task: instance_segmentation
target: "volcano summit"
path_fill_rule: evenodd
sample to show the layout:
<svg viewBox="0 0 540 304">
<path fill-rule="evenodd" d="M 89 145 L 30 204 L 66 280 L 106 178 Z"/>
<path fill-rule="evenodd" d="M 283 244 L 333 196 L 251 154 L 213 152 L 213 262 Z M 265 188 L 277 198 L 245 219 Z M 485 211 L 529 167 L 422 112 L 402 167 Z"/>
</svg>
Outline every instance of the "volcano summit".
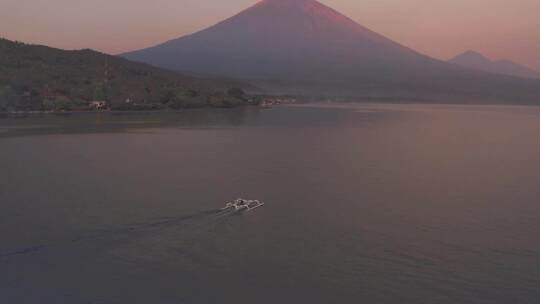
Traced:
<svg viewBox="0 0 540 304">
<path fill-rule="evenodd" d="M 124 54 L 126 58 L 151 64 L 160 67 L 191 73 L 231 77 L 249 81 L 270 93 L 280 93 L 369 99 L 374 98 L 466 102 L 509 102 L 532 103 L 540 102 L 540 81 L 524 79 L 476 71 L 434 59 L 412 50 L 366 28 L 336 11 L 314 0 L 263 0 L 238 14 L 202 31 L 163 43 L 156 46 Z"/>
</svg>

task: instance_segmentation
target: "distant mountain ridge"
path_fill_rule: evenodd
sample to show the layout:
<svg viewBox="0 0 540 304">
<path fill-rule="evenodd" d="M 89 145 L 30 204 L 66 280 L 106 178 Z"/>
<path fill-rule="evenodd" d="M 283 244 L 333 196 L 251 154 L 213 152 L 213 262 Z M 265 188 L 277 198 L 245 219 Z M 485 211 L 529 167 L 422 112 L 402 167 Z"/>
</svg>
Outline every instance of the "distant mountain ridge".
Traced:
<svg viewBox="0 0 540 304">
<path fill-rule="evenodd" d="M 449 60 L 448 62 L 460 65 L 466 67 L 488 72 L 508 75 L 529 78 L 536 78 L 540 79 L 540 72 L 525 66 L 513 62 L 509 60 L 492 60 L 477 52 L 473 51 L 467 51 Z"/>
<path fill-rule="evenodd" d="M 273 93 L 338 97 L 357 99 L 425 100 L 440 102 L 469 102 L 540 103 L 540 81 L 527 80 L 475 71 L 434 59 L 419 53 L 370 30 L 332 9 L 314 0 L 263 0 L 234 16 L 202 31 L 166 42 L 153 47 L 123 54 L 125 58 L 179 71 L 230 77 L 246 80 Z"/>
<path fill-rule="evenodd" d="M 187 76 L 159 68 L 90 50 L 68 51 L 37 45 L 32 45 L 0 39 L 0 111 L 76 110 L 89 109 L 93 106 L 130 110 L 140 110 L 210 106 L 217 106 L 244 102 L 226 95 L 229 89 L 245 85 L 237 82 L 219 79 L 204 79 Z"/>
</svg>

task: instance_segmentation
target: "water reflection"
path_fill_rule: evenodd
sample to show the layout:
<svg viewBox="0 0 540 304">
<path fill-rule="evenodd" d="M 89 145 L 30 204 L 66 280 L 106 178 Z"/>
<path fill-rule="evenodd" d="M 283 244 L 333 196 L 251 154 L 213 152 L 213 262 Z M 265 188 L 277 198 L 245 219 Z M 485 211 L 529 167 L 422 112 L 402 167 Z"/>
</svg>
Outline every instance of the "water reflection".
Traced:
<svg viewBox="0 0 540 304">
<path fill-rule="evenodd" d="M 537 108 L 522 109 L 493 107 L 344 105 L 340 108 L 277 107 L 270 110 L 246 109 L 198 111 L 175 113 L 105 113 L 89 115 L 48 116 L 1 120 L 0 129 L 7 133 L 0 142 L 0 303 L 284 303 L 475 303 L 531 303 L 540 298 L 540 190 L 540 122 Z M 224 216 L 211 212 L 237 196 L 265 200 L 265 207 L 246 216 Z M 43 134 L 67 133 L 61 136 Z"/>
<path fill-rule="evenodd" d="M 234 109 L 209 109 L 189 110 L 178 112 L 112 112 L 90 113 L 28 114 L 20 116 L 10 116 L 0 121 L 0 137 L 39 135 L 69 133 L 97 133 L 133 131 L 158 128 L 219 128 L 254 127 L 338 127 L 355 126 L 361 124 L 367 124 L 384 116 L 392 115 L 387 111 L 351 111 L 345 108 L 332 108 L 320 109 L 316 107 L 278 107 L 270 109 L 264 109 L 256 107 L 247 107 Z"/>
<path fill-rule="evenodd" d="M 122 132 L 130 129 L 180 127 L 237 127 L 245 124 L 247 117 L 255 121 L 261 109 L 255 108 L 243 108 L 241 109 L 229 109 L 191 110 L 179 112 L 117 112 L 83 113 L 36 114 L 10 115 L 5 114 L 0 123 L 0 136 L 18 136 L 63 133 L 88 133 L 111 132 Z"/>
</svg>

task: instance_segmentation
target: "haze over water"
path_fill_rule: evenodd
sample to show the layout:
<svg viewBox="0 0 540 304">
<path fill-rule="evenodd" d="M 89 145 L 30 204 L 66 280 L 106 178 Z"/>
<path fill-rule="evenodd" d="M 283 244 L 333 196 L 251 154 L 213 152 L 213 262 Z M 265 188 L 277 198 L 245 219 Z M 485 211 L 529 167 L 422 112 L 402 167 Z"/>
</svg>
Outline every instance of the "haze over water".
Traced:
<svg viewBox="0 0 540 304">
<path fill-rule="evenodd" d="M 377 105 L 275 107 L 269 110 L 193 111 L 180 113 L 135 115 L 94 114 L 0 119 L 0 268 L 0 303 L 397 303 L 527 303 L 540 298 L 540 173 L 540 111 L 537 107 Z M 219 211 L 226 201 L 240 197 L 265 200 L 266 206 L 241 216 Z"/>
</svg>

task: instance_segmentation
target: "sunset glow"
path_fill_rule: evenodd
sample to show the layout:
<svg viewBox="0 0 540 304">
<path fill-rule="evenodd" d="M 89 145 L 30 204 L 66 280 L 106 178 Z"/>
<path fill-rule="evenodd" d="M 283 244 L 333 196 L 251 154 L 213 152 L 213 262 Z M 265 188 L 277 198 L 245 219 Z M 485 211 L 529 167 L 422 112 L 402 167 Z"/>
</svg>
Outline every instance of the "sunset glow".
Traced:
<svg viewBox="0 0 540 304">
<path fill-rule="evenodd" d="M 186 0 L 158 0 L 150 2 L 122 0 L 107 1 L 35 0 L 3 0 L 0 6 L 0 36 L 11 39 L 69 49 L 91 48 L 110 53 L 118 53 L 149 46 L 199 30 L 226 18 L 255 3 L 253 0 L 208 1 Z M 540 2 L 536 0 L 520 0 L 512 2 L 497 0 L 459 0 L 451 1 L 387 0 L 381 1 L 323 0 L 322 2 L 346 14 L 363 25 L 407 46 L 440 59 L 447 59 L 466 50 L 476 50 L 494 59 L 501 58 L 510 59 L 540 69 L 540 20 L 537 15 L 540 10 Z"/>
</svg>

